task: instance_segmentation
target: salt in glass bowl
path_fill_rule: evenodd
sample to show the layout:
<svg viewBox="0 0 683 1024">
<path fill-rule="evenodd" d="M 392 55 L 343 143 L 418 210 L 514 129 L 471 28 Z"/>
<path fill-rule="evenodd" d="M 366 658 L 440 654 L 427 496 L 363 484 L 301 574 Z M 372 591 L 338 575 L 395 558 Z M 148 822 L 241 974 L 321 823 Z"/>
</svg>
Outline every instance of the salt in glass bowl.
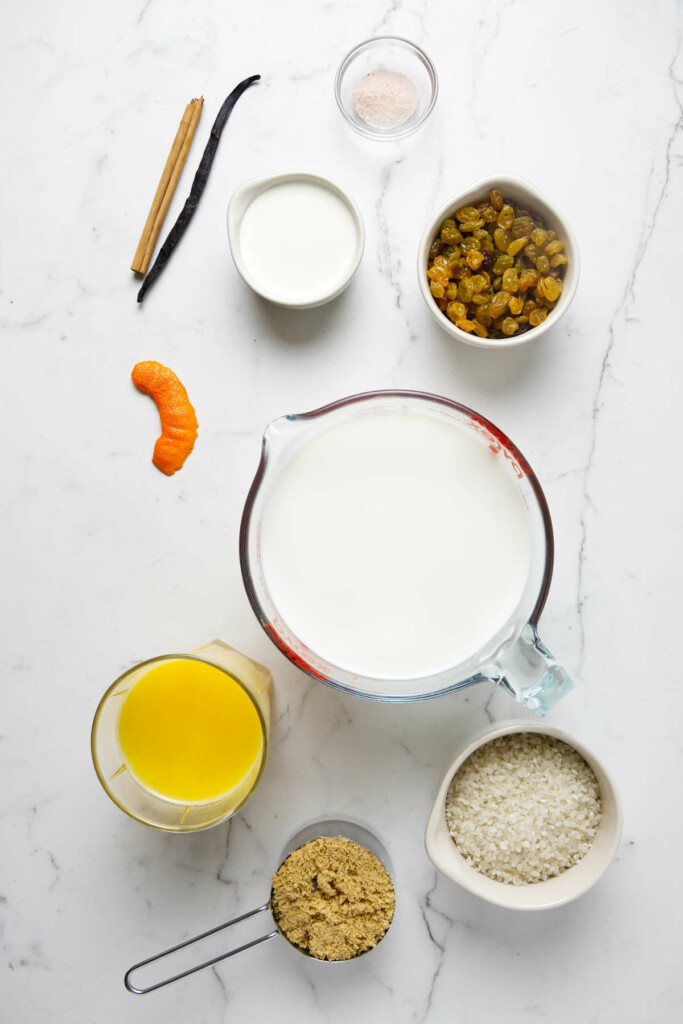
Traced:
<svg viewBox="0 0 683 1024">
<path fill-rule="evenodd" d="M 516 720 L 485 727 L 462 748 L 444 776 L 426 827 L 425 838 L 426 851 L 433 864 L 446 876 L 475 895 L 503 908 L 529 911 L 551 909 L 572 901 L 587 892 L 604 874 L 616 856 L 622 836 L 622 805 L 616 785 L 602 762 L 582 744 L 560 729 L 543 723 Z M 454 776 L 470 755 L 476 750 L 498 737 L 523 732 L 537 733 L 561 740 L 581 755 L 595 774 L 600 789 L 602 817 L 590 849 L 581 860 L 555 877 L 531 884 L 519 885 L 507 884 L 488 877 L 469 865 L 459 851 L 448 829 L 445 808 L 447 795 Z"/>
<path fill-rule="evenodd" d="M 559 322 L 573 300 L 579 281 L 579 249 L 574 232 L 565 217 L 540 189 L 523 178 L 510 174 L 497 174 L 479 180 L 452 197 L 432 215 L 424 231 L 418 247 L 417 266 L 419 288 L 429 311 L 439 325 L 453 337 L 471 346 L 492 350 L 515 347 L 538 339 Z M 430 291 L 427 275 L 430 248 L 439 233 L 442 222 L 462 206 L 474 204 L 488 197 L 489 191 L 499 187 L 504 196 L 541 217 L 546 227 L 555 230 L 558 238 L 564 242 L 568 261 L 563 279 L 563 290 L 555 306 L 540 325 L 521 334 L 503 338 L 481 338 L 473 333 L 469 334 L 457 327 L 438 307 Z"/>
<path fill-rule="evenodd" d="M 438 80 L 435 68 L 427 54 L 417 46 L 404 38 L 391 36 L 381 36 L 360 43 L 345 56 L 338 69 L 335 80 L 335 97 L 340 110 L 348 124 L 361 135 L 367 138 L 386 141 L 404 138 L 412 134 L 422 126 L 434 107 L 438 93 Z M 405 75 L 415 86 L 418 97 L 416 109 L 409 119 L 394 127 L 374 127 L 363 120 L 355 111 L 353 100 L 353 92 L 359 81 L 367 74 L 379 70 L 391 71 Z"/>
</svg>

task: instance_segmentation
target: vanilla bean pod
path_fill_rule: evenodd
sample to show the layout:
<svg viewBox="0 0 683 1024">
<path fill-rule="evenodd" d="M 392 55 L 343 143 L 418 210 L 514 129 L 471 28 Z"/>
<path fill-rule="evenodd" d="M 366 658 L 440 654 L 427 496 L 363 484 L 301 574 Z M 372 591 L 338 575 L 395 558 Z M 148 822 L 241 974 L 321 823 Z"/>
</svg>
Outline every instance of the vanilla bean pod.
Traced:
<svg viewBox="0 0 683 1024">
<path fill-rule="evenodd" d="M 254 75 L 244 80 L 232 91 L 223 104 L 211 130 L 210 136 L 195 176 L 190 193 L 177 220 L 163 244 L 154 263 L 146 277 L 137 295 L 137 301 L 141 304 L 147 291 L 162 272 L 193 216 L 205 187 L 216 152 L 222 131 L 234 107 L 241 96 L 252 84 L 260 79 L 260 75 Z"/>
</svg>

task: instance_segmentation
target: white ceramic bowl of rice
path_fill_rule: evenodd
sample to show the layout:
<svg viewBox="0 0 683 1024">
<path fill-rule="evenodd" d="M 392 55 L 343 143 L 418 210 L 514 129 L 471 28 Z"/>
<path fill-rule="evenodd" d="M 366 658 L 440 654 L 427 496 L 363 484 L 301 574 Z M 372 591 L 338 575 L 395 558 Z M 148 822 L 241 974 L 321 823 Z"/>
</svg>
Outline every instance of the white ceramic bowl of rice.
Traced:
<svg viewBox="0 0 683 1024">
<path fill-rule="evenodd" d="M 618 851 L 622 832 L 621 800 L 611 776 L 596 756 L 564 731 L 544 723 L 513 721 L 486 727 L 460 751 L 444 777 L 427 824 L 425 839 L 426 852 L 439 871 L 472 893 L 505 908 L 523 910 L 551 909 L 576 899 L 592 887 L 606 871 Z M 526 811 L 520 803 L 524 780 L 515 775 L 523 758 L 529 758 L 533 768 L 548 773 L 548 791 L 545 795 L 551 822 L 566 818 L 569 830 L 575 834 L 591 832 L 591 840 L 583 844 L 579 860 L 547 879 L 523 884 L 515 873 L 513 850 L 514 834 L 520 835 L 519 817 L 539 810 Z M 550 757 L 543 765 L 539 764 L 538 741 L 542 736 L 561 742 L 578 754 L 591 771 L 574 780 L 571 761 L 558 770 Z M 589 828 L 585 782 L 589 776 L 597 781 L 600 807 L 597 827 Z M 557 869 L 566 850 L 549 853 L 547 843 L 539 867 L 548 874 Z M 463 856 L 448 827 L 454 828 L 454 814 L 464 820 Z M 515 734 L 509 744 L 481 750 L 492 741 Z M 503 746 L 511 750 L 509 765 L 493 754 Z M 477 775 L 464 764 L 477 750 Z M 463 787 L 450 786 L 462 767 Z M 539 851 L 531 851 L 528 863 L 536 865 Z M 564 829 L 556 843 L 567 845 Z M 507 826 L 500 821 L 501 808 L 505 808 Z M 509 879 L 505 882 L 489 876 L 490 872 Z M 480 862 L 481 870 L 472 866 L 474 856 Z M 528 744 L 521 734 L 531 734 Z M 517 864 L 520 856 L 517 845 Z"/>
</svg>

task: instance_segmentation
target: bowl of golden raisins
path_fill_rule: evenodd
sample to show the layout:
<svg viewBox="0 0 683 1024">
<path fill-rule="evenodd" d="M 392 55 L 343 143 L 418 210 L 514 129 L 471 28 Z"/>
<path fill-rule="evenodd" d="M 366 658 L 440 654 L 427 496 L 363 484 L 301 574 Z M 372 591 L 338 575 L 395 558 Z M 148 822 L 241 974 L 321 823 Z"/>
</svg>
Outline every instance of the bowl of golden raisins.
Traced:
<svg viewBox="0 0 683 1024">
<path fill-rule="evenodd" d="M 479 181 L 442 206 L 428 224 L 421 241 L 418 256 L 418 275 L 421 291 L 435 320 L 450 334 L 471 345 L 486 348 L 512 347 L 536 338 L 560 320 L 575 294 L 579 275 L 578 247 L 571 227 L 549 200 L 529 182 L 512 175 L 497 175 Z"/>
</svg>

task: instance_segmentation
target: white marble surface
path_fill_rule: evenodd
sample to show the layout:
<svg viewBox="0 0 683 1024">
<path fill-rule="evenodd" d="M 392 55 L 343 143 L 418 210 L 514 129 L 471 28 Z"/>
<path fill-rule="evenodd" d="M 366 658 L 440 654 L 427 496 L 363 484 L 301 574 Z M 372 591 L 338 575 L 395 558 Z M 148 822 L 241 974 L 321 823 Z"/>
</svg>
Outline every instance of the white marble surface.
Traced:
<svg viewBox="0 0 683 1024">
<path fill-rule="evenodd" d="M 9 1024 L 272 1021 L 441 1021 L 670 1022 L 680 1019 L 680 592 L 680 254 L 683 72 L 679 6 L 665 1 L 551 4 L 528 0 L 441 5 L 396 0 L 308 4 L 120 0 L 110 5 L 27 0 L 4 8 L 0 71 L 4 88 L 0 315 L 3 329 L 3 559 L 0 898 L 0 1017 Z M 422 848 L 423 827 L 437 784 L 460 741 L 488 720 L 523 714 L 507 697 L 481 687 L 422 706 L 372 706 L 332 693 L 291 667 L 260 631 L 243 592 L 237 557 L 238 520 L 268 420 L 377 386 L 425 389 L 471 404 L 513 436 L 543 481 L 554 518 L 558 558 L 541 634 L 577 679 L 577 688 L 551 718 L 595 747 L 615 772 L 625 801 L 625 832 L 619 858 L 603 881 L 579 902 L 552 912 L 520 916 L 488 906 L 436 875 Z M 231 824 L 191 837 L 158 834 L 127 819 L 102 793 L 90 763 L 89 728 L 100 693 L 125 667 L 152 654 L 194 646 L 220 636 L 273 668 L 277 689 L 272 758 L 261 788 Z M 431 209 L 471 181 L 498 169 L 523 174 L 547 192 L 573 222 L 582 253 L 582 280 L 570 315 L 541 342 L 497 355 L 457 345 L 428 317 L 415 283 L 416 244 Z M 263 900 L 279 848 L 299 824 L 332 811 L 374 823 L 394 856 L 399 897 L 395 926 L 377 952 L 353 965 L 326 969 L 277 942 L 145 998 L 124 991 L 122 973 L 132 961 Z M 366 222 L 367 250 L 356 281 L 340 300 L 315 312 L 286 313 L 257 300 L 235 273 L 226 243 L 225 208 L 232 190 L 248 176 L 305 167 L 337 177 L 356 197 Z M 424 44 L 441 74 L 441 98 L 427 127 L 403 144 L 377 145 L 352 135 L 335 108 L 332 87 L 336 63 L 359 40 L 388 30 Z M 203 92 L 207 105 L 171 214 L 179 211 L 218 105 L 238 80 L 258 71 L 264 80 L 241 100 L 226 131 L 199 212 L 167 271 L 139 309 L 128 269 L 166 151 L 186 101 Z M 202 427 L 196 449 L 181 473 L 167 480 L 149 462 L 157 427 L 156 409 L 129 382 L 132 364 L 147 357 L 172 365 L 187 385 Z"/>
</svg>

